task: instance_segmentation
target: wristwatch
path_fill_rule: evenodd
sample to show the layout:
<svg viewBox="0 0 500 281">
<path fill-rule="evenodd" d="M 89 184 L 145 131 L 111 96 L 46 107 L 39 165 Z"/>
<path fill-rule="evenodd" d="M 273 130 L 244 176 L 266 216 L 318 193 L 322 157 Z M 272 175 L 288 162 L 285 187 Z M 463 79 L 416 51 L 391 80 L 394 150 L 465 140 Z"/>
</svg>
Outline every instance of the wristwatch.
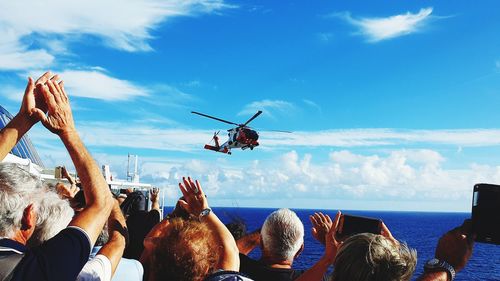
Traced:
<svg viewBox="0 0 500 281">
<path fill-rule="evenodd" d="M 209 215 L 212 210 L 209 208 L 205 208 L 207 209 L 204 209 L 200 212 L 199 217 L 200 220 L 204 217 Z"/>
<path fill-rule="evenodd" d="M 438 258 L 434 258 L 427 261 L 424 266 L 424 271 L 429 272 L 433 272 L 445 270 L 448 274 L 450 278 L 451 279 L 448 280 L 453 281 L 455 277 L 455 271 L 453 267 L 445 261 L 437 259 Z"/>
</svg>

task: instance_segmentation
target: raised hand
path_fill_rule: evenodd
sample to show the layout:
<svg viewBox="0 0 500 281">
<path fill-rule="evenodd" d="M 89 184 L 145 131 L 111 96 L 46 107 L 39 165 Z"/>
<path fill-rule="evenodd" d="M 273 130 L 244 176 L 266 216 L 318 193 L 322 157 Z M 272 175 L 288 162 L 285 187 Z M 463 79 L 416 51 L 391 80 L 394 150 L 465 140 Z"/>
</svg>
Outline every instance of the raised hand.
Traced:
<svg viewBox="0 0 500 281">
<path fill-rule="evenodd" d="M 198 217 L 203 210 L 209 208 L 208 201 L 197 179 L 194 183 L 190 177 L 187 178 L 183 177 L 183 183 L 179 183 L 179 187 L 183 195 L 184 199 L 178 201 L 181 206 L 189 213 L 194 216 Z"/>
<path fill-rule="evenodd" d="M 50 131 L 60 136 L 71 133 L 76 132 L 75 129 L 72 113 L 68 97 L 64 89 L 64 83 L 62 82 L 58 83 L 49 78 L 44 84 L 40 83 L 36 85 L 36 89 L 42 93 L 47 107 L 47 114 L 40 109 L 34 107 L 33 113 L 42 123 Z"/>
<path fill-rule="evenodd" d="M 43 94 L 36 90 L 36 85 L 45 83 L 49 80 L 56 82 L 59 78 L 58 74 L 53 76 L 51 72 L 47 72 L 38 78 L 35 83 L 31 77 L 28 78 L 28 82 L 23 98 L 21 106 L 19 113 L 29 118 L 31 122 L 35 123 L 41 120 L 39 115 L 34 113 L 37 109 L 44 113 L 47 111 L 47 106 L 43 97 Z"/>
<path fill-rule="evenodd" d="M 399 242 L 394 238 L 392 234 L 389 230 L 385 223 L 381 222 L 381 235 L 388 239 L 394 243 L 397 244 L 399 244 Z"/>
<path fill-rule="evenodd" d="M 470 233 L 471 228 L 471 224 L 470 220 L 466 220 L 461 227 L 458 227 L 448 232 L 440 238 L 437 246 L 435 254 L 436 258 L 443 260 L 450 264 L 457 272 L 464 268 L 471 256 L 473 248 L 474 240 Z"/>
<path fill-rule="evenodd" d="M 326 236 L 325 241 L 325 251 L 324 258 L 329 261 L 330 264 L 334 263 L 336 258 L 337 253 L 343 242 L 336 239 L 335 235 L 337 231 L 337 229 L 339 225 L 339 221 L 341 216 L 341 212 L 339 211 L 338 211 Z"/>
<path fill-rule="evenodd" d="M 330 229 L 332 225 L 332 221 L 330 217 L 320 212 L 319 213 L 315 213 L 309 217 L 312 224 L 312 228 L 311 230 L 312 236 L 322 244 L 325 245 L 325 240 L 326 236 Z"/>
<path fill-rule="evenodd" d="M 149 190 L 150 194 L 150 199 L 152 203 L 157 202 L 158 202 L 159 194 L 159 188 L 153 188 Z"/>
</svg>

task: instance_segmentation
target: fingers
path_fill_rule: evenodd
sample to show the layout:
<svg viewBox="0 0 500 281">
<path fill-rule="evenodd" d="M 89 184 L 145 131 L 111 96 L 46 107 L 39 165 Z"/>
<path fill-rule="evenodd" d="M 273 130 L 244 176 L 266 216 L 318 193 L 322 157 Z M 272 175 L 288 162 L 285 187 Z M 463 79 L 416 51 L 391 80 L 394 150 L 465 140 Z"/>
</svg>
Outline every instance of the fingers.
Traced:
<svg viewBox="0 0 500 281">
<path fill-rule="evenodd" d="M 318 226 L 319 224 L 316 218 L 316 213 L 312 215 L 308 218 L 310 219 L 311 223 L 313 226 L 314 228 L 314 226 Z"/>
<path fill-rule="evenodd" d="M 66 92 L 65 91 L 64 85 L 64 81 L 62 81 L 58 83 L 59 86 L 61 90 L 62 96 L 66 101 L 68 100 L 68 96 Z"/>
<path fill-rule="evenodd" d="M 179 187 L 184 198 L 187 198 L 188 196 L 188 192 L 185 186 L 181 183 L 179 183 Z"/>
<path fill-rule="evenodd" d="M 383 221 L 382 223 L 381 221 L 381 227 L 382 233 L 381 233 L 384 237 L 393 239 L 393 238 L 392 234 L 388 228 Z"/>
<path fill-rule="evenodd" d="M 34 85 L 33 79 L 30 77 L 28 77 L 28 82 L 27 86 L 25 90 L 25 95 L 34 91 L 35 86 Z"/>
<path fill-rule="evenodd" d="M 50 91 L 47 85 L 43 84 L 36 84 L 37 89 L 43 94 L 45 100 L 48 107 L 49 108 L 53 108 L 56 103 L 54 97 Z"/>
<path fill-rule="evenodd" d="M 191 213 L 190 207 L 188 203 L 187 202 L 183 200 L 179 200 L 178 203 L 183 209 L 189 213 Z"/>
<path fill-rule="evenodd" d="M 49 71 L 46 72 L 41 76 L 37 79 L 35 85 L 41 84 L 45 84 L 46 81 L 50 79 L 50 77 L 52 77 L 53 76 L 51 72 Z"/>
<path fill-rule="evenodd" d="M 335 239 L 334 236 L 338 227 L 341 215 L 341 213 L 342 212 L 338 211 L 332 223 L 332 225 L 328 233 L 328 235 Z"/>
<path fill-rule="evenodd" d="M 40 122 L 45 123 L 47 118 L 44 112 L 41 110 L 37 108 L 33 108 L 30 113 L 30 116 L 35 118 L 37 120 L 42 121 Z"/>
<path fill-rule="evenodd" d="M 55 83 L 52 82 L 52 80 L 48 80 L 46 83 L 56 102 L 59 103 L 63 100 L 61 96 L 60 92 L 57 87 L 56 89 Z"/>
</svg>

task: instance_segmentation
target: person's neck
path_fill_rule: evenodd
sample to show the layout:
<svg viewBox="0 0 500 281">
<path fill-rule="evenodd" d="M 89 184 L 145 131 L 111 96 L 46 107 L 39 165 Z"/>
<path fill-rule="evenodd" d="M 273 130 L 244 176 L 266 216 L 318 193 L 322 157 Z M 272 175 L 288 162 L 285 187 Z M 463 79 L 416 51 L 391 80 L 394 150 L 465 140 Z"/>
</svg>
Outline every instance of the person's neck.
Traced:
<svg viewBox="0 0 500 281">
<path fill-rule="evenodd" d="M 261 263 L 262 262 L 266 265 L 272 268 L 289 269 L 291 269 L 293 261 L 283 260 L 277 260 L 270 257 L 266 255 L 263 255 L 261 259 Z"/>
<path fill-rule="evenodd" d="M 22 234 L 22 231 L 17 231 L 12 238 L 8 238 L 19 243 L 25 246 L 26 246 L 27 242 L 27 241 L 26 237 Z"/>
</svg>

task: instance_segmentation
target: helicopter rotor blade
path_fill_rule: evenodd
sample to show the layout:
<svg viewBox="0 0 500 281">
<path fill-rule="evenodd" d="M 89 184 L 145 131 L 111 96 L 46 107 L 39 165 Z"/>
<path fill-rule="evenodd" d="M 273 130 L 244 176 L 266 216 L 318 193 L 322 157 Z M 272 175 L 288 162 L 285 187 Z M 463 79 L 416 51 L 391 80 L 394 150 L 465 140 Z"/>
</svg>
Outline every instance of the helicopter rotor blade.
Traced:
<svg viewBox="0 0 500 281">
<path fill-rule="evenodd" d="M 264 131 L 274 132 L 287 133 L 294 133 L 291 131 L 277 130 L 261 130 Z"/>
<path fill-rule="evenodd" d="M 247 122 L 241 125 L 238 125 L 244 127 L 260 115 L 262 112 L 260 109 L 255 115 L 250 118 Z"/>
<path fill-rule="evenodd" d="M 191 113 L 195 114 L 209 118 L 222 122 L 233 125 L 239 126 L 239 124 L 222 119 L 208 115 L 201 113 L 193 111 L 191 111 Z"/>
</svg>

